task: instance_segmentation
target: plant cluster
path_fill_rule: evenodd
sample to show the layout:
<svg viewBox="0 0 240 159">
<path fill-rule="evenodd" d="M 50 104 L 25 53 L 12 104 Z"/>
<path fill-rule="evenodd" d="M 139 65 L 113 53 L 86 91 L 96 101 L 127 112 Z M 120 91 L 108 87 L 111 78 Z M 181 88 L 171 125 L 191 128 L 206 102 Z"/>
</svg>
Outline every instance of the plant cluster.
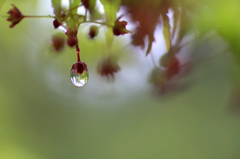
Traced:
<svg viewBox="0 0 240 159">
<path fill-rule="evenodd" d="M 8 12 L 9 16 L 7 20 L 11 22 L 10 28 L 13 28 L 25 18 L 36 18 L 40 17 L 45 18 L 53 18 L 53 27 L 56 29 L 60 27 L 67 31 L 65 31 L 65 37 L 55 35 L 52 37 L 53 47 L 56 51 L 61 51 L 65 44 L 65 43 L 70 47 L 74 47 L 77 54 L 77 62 L 73 64 L 71 71 L 71 79 L 74 85 L 80 87 L 86 85 L 88 78 L 88 72 L 87 65 L 81 61 L 78 35 L 79 26 L 84 23 L 88 23 L 92 24 L 89 28 L 88 34 L 90 39 L 93 39 L 97 37 L 99 33 L 99 27 L 104 26 L 107 28 L 106 34 L 106 44 L 109 49 L 113 42 L 114 37 L 131 33 L 131 45 L 133 46 L 142 48 L 147 56 L 151 53 L 153 44 L 155 41 L 155 32 L 160 23 L 162 30 L 162 34 L 165 40 L 166 54 L 159 58 L 159 65 L 154 64 L 154 68 L 150 76 L 149 81 L 158 92 L 165 92 L 172 84 L 172 79 L 180 73 L 183 67 L 188 66 L 182 62 L 177 55 L 183 47 L 183 38 L 190 34 L 194 34 L 197 39 L 213 28 L 203 27 L 199 29 L 196 25 L 198 20 L 200 21 L 199 25 L 201 25 L 202 19 L 198 18 L 196 14 L 201 13 L 199 8 L 204 8 L 204 4 L 196 1 L 190 2 L 187 0 L 149 0 L 99 0 L 104 8 L 104 14 L 100 14 L 96 0 L 69 0 L 69 9 L 63 9 L 61 0 L 52 0 L 53 11 L 54 15 L 50 16 L 28 16 L 21 13 L 17 7 L 13 5 L 13 8 Z M 115 55 L 109 54 L 101 60 L 98 65 L 97 72 L 102 76 L 114 78 L 114 74 L 121 70 L 118 61 Z M 121 20 L 122 17 L 128 15 L 135 27 L 132 31 L 127 30 L 127 21 Z M 117 14 L 121 7 L 124 8 L 124 15 L 117 17 Z M 80 14 L 76 11 L 80 8 L 85 8 L 85 14 Z M 172 20 L 169 16 L 170 11 L 173 15 Z M 170 25 L 170 20 L 174 22 Z"/>
<path fill-rule="evenodd" d="M 90 39 L 94 39 L 98 35 L 99 31 L 99 25 L 106 26 L 111 30 L 113 35 L 117 36 L 126 34 L 131 32 L 126 29 L 127 22 L 120 20 L 122 16 L 116 19 L 113 24 L 108 21 L 102 22 L 96 21 L 102 18 L 95 8 L 96 2 L 91 0 L 74 1 L 70 1 L 70 7 L 68 10 L 64 10 L 62 6 L 61 0 L 52 0 L 52 4 L 54 12 L 54 16 L 35 16 L 23 15 L 15 5 L 11 5 L 14 7 L 8 11 L 9 17 L 6 19 L 11 23 L 10 28 L 13 28 L 20 22 L 25 18 L 53 18 L 53 27 L 56 29 L 60 27 L 64 28 L 65 32 L 67 39 L 59 34 L 52 35 L 52 45 L 55 51 L 61 51 L 65 44 L 65 40 L 69 47 L 75 47 L 77 55 L 77 62 L 73 64 L 70 74 L 71 74 L 71 80 L 74 85 L 78 87 L 81 87 L 87 84 L 88 78 L 88 69 L 86 64 L 80 60 L 80 52 L 78 36 L 79 26 L 84 23 L 95 23 L 95 25 L 91 25 L 88 34 Z M 102 60 L 99 64 L 98 71 L 100 75 L 105 76 L 110 76 L 114 77 L 114 73 L 118 72 L 120 68 L 117 63 L 117 61 L 113 60 L 112 56 L 108 56 L 107 59 Z M 85 15 L 79 14 L 78 15 L 77 10 L 81 7 L 85 7 Z M 91 15 L 90 20 L 87 15 L 88 11 Z M 116 65 L 118 67 L 116 70 Z"/>
</svg>

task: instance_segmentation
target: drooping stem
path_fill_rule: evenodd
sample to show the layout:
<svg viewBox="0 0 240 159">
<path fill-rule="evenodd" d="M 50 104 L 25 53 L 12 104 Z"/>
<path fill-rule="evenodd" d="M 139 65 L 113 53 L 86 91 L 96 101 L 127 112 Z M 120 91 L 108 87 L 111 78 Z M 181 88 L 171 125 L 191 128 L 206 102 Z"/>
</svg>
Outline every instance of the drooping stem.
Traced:
<svg viewBox="0 0 240 159">
<path fill-rule="evenodd" d="M 155 62 L 155 59 L 152 52 L 150 52 L 150 57 L 153 65 L 156 69 L 157 66 Z"/>
<path fill-rule="evenodd" d="M 80 61 L 80 51 L 79 46 L 77 41 L 76 47 L 76 51 L 78 60 L 79 63 Z"/>
<path fill-rule="evenodd" d="M 188 65 L 191 65 L 189 64 L 196 62 L 194 63 L 198 62 L 200 65 L 206 63 L 204 62 L 208 62 L 210 60 L 214 59 L 219 56 L 229 53 L 231 53 L 227 50 L 226 50 L 222 52 L 211 56 L 204 59 L 198 61 L 194 60 L 192 60 L 188 62 L 182 64 L 178 67 L 184 67 Z"/>
</svg>

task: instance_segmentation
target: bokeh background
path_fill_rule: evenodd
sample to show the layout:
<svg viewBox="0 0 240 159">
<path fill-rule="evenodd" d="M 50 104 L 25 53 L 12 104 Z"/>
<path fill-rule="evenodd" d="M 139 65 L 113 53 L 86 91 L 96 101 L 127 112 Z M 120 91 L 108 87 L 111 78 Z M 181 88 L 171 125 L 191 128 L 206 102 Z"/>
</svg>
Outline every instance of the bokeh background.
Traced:
<svg viewBox="0 0 240 159">
<path fill-rule="evenodd" d="M 208 5 L 216 6 L 212 8 L 205 7 L 207 11 L 198 18 L 207 21 L 214 18 L 215 14 L 224 12 L 219 6 L 232 13 L 233 17 L 218 17 L 222 24 L 229 23 L 221 29 L 223 37 L 213 29 L 209 29 L 205 23 L 201 23 L 202 30 L 211 30 L 199 40 L 188 45 L 182 49 L 182 54 L 195 61 L 189 74 L 177 80 L 184 83 L 184 88 L 165 94 L 154 94 L 152 85 L 148 81 L 151 72 L 154 67 L 151 58 L 139 49 L 129 46 L 129 35 L 115 38 L 112 49 L 121 55 L 119 62 L 122 71 L 115 75 L 115 81 L 110 83 L 107 79 L 99 76 L 96 70 L 98 62 L 105 52 L 105 46 L 104 33 L 95 40 L 89 40 L 87 35 L 88 25 L 83 25 L 79 35 L 81 54 L 81 59 L 88 65 L 90 76 L 88 84 L 82 88 L 78 88 L 72 85 L 69 77 L 71 65 L 76 61 L 76 55 L 73 49 L 66 47 L 62 53 L 55 53 L 51 51 L 51 35 L 61 31 L 52 29 L 52 19 L 25 19 L 13 29 L 9 28 L 10 23 L 4 18 L 0 18 L 0 159 L 7 159 L 154 159 L 236 159 L 240 158 L 240 124 L 238 96 L 236 92 L 239 77 L 238 73 L 237 56 L 232 56 L 231 51 L 225 51 L 232 46 L 237 50 L 237 43 L 233 44 L 235 38 L 233 33 L 234 29 L 239 23 L 235 17 L 238 12 L 234 12 L 240 2 L 234 1 L 224 2 L 209 0 Z M 7 11 L 11 8 L 11 3 L 15 4 L 25 15 L 47 15 L 52 13 L 50 1 L 8 0 L 2 7 L 0 12 L 1 16 L 5 16 Z M 164 52 L 165 46 L 162 35 L 158 34 L 159 40 L 153 45 L 154 59 L 156 63 Z"/>
</svg>

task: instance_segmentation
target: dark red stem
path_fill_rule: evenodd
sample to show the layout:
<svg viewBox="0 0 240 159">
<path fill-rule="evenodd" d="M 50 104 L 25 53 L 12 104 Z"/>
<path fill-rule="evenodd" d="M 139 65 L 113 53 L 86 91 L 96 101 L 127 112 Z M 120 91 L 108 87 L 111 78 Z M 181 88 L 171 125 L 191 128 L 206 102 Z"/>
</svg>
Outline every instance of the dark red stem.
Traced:
<svg viewBox="0 0 240 159">
<path fill-rule="evenodd" d="M 77 41 L 76 47 L 76 51 L 78 59 L 78 62 L 80 62 L 80 50 L 78 44 L 78 43 Z"/>
</svg>

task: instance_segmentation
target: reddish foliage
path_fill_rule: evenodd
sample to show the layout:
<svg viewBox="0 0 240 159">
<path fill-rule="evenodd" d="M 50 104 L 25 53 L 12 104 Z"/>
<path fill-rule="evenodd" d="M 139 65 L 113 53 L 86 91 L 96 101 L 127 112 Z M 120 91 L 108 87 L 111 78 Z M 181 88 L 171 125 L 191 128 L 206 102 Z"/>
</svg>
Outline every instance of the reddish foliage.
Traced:
<svg viewBox="0 0 240 159">
<path fill-rule="evenodd" d="M 127 7 L 127 11 L 131 17 L 131 19 L 139 24 L 136 31 L 132 36 L 132 44 L 136 46 L 140 46 L 143 47 L 145 46 L 144 39 L 146 36 L 153 37 L 156 25 L 159 23 L 161 14 L 166 14 L 171 5 L 171 1 L 167 0 L 162 0 L 158 2 L 156 1 L 152 1 L 140 0 L 136 1 L 122 0 L 122 5 L 126 7 Z"/>
<path fill-rule="evenodd" d="M 137 27 L 136 33 L 132 35 L 132 45 L 137 46 L 141 46 L 143 49 L 145 47 L 144 38 L 146 35 L 147 34 L 141 31 L 141 27 Z"/>
</svg>

